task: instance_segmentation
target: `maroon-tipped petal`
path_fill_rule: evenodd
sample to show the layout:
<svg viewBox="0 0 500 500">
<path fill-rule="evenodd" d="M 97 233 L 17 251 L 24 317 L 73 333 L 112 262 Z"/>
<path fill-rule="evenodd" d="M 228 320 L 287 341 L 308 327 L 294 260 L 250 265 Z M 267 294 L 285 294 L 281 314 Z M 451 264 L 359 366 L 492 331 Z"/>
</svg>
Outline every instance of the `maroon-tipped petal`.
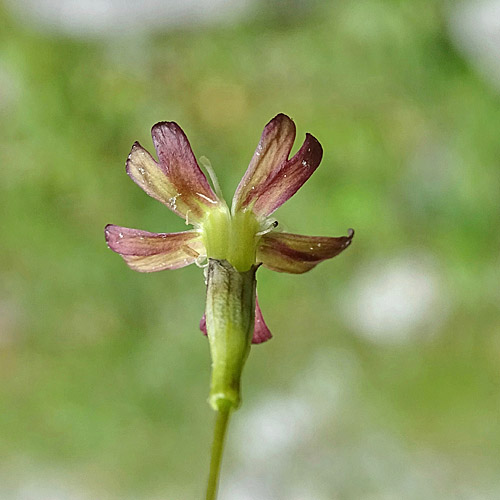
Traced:
<svg viewBox="0 0 500 500">
<path fill-rule="evenodd" d="M 253 210 L 256 215 L 263 217 L 270 215 L 278 208 L 295 194 L 298 190 L 309 178 L 319 165 L 321 161 L 323 152 L 321 145 L 312 135 L 306 133 L 306 138 L 301 148 L 292 158 L 273 170 L 271 176 L 264 185 L 261 186 L 260 192 L 253 206 Z"/>
<path fill-rule="evenodd" d="M 117 226 L 111 224 L 106 226 L 105 231 L 106 241 L 110 249 L 120 254 L 130 268 L 140 272 L 153 272 L 168 269 L 177 269 L 194 263 L 197 257 L 205 251 L 200 235 L 195 231 L 190 231 L 175 233 L 152 233 L 145 231 Z"/>
<path fill-rule="evenodd" d="M 184 201 L 178 194 L 178 190 L 170 178 L 165 171 L 139 143 L 135 142 L 128 157 L 126 164 L 126 171 L 130 178 L 149 195 L 164 204 L 178 215 L 185 218 L 189 208 Z M 192 220 L 197 219 L 192 216 Z"/>
<path fill-rule="evenodd" d="M 272 335 L 264 320 L 258 301 L 256 296 L 255 310 L 255 314 L 254 331 L 252 340 L 252 344 L 259 344 L 264 342 L 272 338 Z M 207 336 L 206 321 L 206 317 L 204 313 L 200 321 L 199 327 L 203 334 Z"/>
<path fill-rule="evenodd" d="M 267 183 L 273 172 L 287 161 L 294 141 L 296 131 L 294 122 L 287 116 L 283 114 L 277 114 L 265 127 L 261 136 L 258 146 L 244 175 L 238 186 L 233 199 L 233 209 L 237 211 L 245 208 L 249 206 L 261 195 L 263 186 Z"/>
<path fill-rule="evenodd" d="M 196 160 L 187 137 L 176 122 L 161 122 L 154 125 L 151 132 L 153 141 L 158 157 L 160 166 L 167 177 L 176 190 L 176 201 L 177 207 L 183 206 L 190 211 L 189 218 L 194 220 L 203 216 L 207 208 L 213 207 L 219 203 L 218 199 L 200 168 Z"/>
<path fill-rule="evenodd" d="M 275 271 L 296 274 L 300 274 L 308 271 L 321 262 L 334 257 L 340 253 L 350 245 L 354 235 L 354 231 L 350 229 L 348 235 L 343 237 L 322 237 L 306 236 L 294 234 L 273 232 L 263 235 L 260 241 L 257 251 L 257 260 L 261 262 L 266 267 Z"/>
</svg>

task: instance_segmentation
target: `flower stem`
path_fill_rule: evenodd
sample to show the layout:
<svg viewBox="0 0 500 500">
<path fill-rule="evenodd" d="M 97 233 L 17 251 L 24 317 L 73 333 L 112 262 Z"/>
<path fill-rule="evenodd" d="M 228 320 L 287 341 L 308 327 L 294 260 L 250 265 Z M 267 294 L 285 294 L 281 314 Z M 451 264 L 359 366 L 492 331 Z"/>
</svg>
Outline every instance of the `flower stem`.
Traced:
<svg viewBox="0 0 500 500">
<path fill-rule="evenodd" d="M 230 407 L 220 408 L 217 412 L 212 447 L 210 469 L 206 495 L 206 500 L 216 500 L 217 494 L 217 488 L 219 479 L 226 432 L 228 425 L 231 409 Z"/>
</svg>

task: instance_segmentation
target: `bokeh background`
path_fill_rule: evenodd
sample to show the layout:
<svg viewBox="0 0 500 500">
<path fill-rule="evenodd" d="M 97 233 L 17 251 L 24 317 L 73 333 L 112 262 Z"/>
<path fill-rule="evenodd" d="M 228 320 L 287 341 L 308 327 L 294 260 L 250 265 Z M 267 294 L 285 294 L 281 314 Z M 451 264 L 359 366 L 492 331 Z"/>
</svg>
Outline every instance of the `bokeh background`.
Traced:
<svg viewBox="0 0 500 500">
<path fill-rule="evenodd" d="M 206 402 L 209 372 L 208 345 L 197 328 L 205 300 L 202 272 L 195 267 L 146 275 L 132 272 L 104 244 L 103 225 L 111 223 L 161 232 L 183 230 L 183 221 L 139 190 L 124 173 L 124 162 L 135 139 L 152 150 L 149 130 L 156 121 L 175 120 L 185 129 L 196 155 L 210 158 L 228 200 L 246 168 L 265 123 L 280 111 L 289 114 L 297 124 L 299 142 L 307 131 L 318 137 L 326 152 L 321 166 L 299 193 L 276 213 L 282 227 L 292 232 L 338 236 L 355 227 L 356 238 L 347 252 L 300 277 L 259 270 L 259 299 L 274 339 L 252 349 L 244 376 L 244 405 L 233 418 L 223 470 L 220 500 L 500 500 L 500 1 L 465 2 L 356 0 L 336 1 L 229 1 L 3 0 L 0 9 L 0 494 L 1 500 L 188 500 L 202 497 L 207 475 L 213 416 Z"/>
</svg>

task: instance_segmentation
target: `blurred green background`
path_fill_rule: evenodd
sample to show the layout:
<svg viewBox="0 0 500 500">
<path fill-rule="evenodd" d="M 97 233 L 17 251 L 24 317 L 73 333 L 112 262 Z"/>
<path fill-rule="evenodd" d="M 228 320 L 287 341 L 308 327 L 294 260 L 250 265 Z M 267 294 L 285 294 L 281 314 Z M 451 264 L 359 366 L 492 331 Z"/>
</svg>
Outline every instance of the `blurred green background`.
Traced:
<svg viewBox="0 0 500 500">
<path fill-rule="evenodd" d="M 221 18 L 213 19 L 187 1 L 187 14 L 174 22 L 164 14 L 142 20 L 138 3 L 123 2 L 107 25 L 96 1 L 82 3 L 92 15 L 86 29 L 77 23 L 85 9 L 70 1 L 37 2 L 53 12 L 48 17 L 30 1 L 0 5 L 0 251 L 0 496 L 1 500 L 201 499 L 207 474 L 213 415 L 206 402 L 209 372 L 208 345 L 198 328 L 204 302 L 203 275 L 196 266 L 146 275 L 132 272 L 104 243 L 103 227 L 109 223 L 161 232 L 184 230 L 183 221 L 141 191 L 125 174 L 124 163 L 135 139 L 152 151 L 149 129 L 159 120 L 175 120 L 186 131 L 196 155 L 210 158 L 228 200 L 243 174 L 266 122 L 280 111 L 292 116 L 298 128 L 296 149 L 307 131 L 318 137 L 326 153 L 321 166 L 299 193 L 276 213 L 281 226 L 294 233 L 341 236 L 352 226 L 357 234 L 349 251 L 300 277 L 259 270 L 259 303 L 275 338 L 252 349 L 244 376 L 244 404 L 233 418 L 222 477 L 221 500 L 293 500 L 500 499 L 500 209 L 500 81 L 476 64 L 481 55 L 467 49 L 456 5 L 428 0 L 252 3 L 224 18 L 225 2 L 217 3 Z"/>
</svg>

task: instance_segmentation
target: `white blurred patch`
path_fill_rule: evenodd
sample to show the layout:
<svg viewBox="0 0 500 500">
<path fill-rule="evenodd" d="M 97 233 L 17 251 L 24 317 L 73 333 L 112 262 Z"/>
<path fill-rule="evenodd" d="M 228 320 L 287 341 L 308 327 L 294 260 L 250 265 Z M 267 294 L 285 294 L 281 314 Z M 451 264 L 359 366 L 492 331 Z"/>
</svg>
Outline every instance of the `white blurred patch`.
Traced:
<svg viewBox="0 0 500 500">
<path fill-rule="evenodd" d="M 500 0 L 471 0 L 449 4 L 451 8 L 448 15 L 448 22 L 451 38 L 472 66 L 476 68 L 487 80 L 500 90 Z"/>
<path fill-rule="evenodd" d="M 257 406 L 246 413 L 244 421 L 239 426 L 238 436 L 241 436 L 239 450 L 242 454 L 241 459 L 251 462 L 257 462 L 263 460 L 272 460 L 273 456 L 285 454 L 306 439 L 311 429 L 312 424 L 311 419 L 312 413 L 307 402 L 297 397 L 285 397 L 279 394 L 271 394 L 262 399 Z"/>
<path fill-rule="evenodd" d="M 230 443 L 231 451 L 242 467 L 222 483 L 221 500 L 248 500 L 328 500 L 332 498 L 321 481 L 309 480 L 307 467 L 322 468 L 316 461 L 318 454 L 315 447 L 326 441 L 333 422 L 340 420 L 340 415 L 350 404 L 358 402 L 356 384 L 359 379 L 359 364 L 351 353 L 343 349 L 324 349 L 313 354 L 306 367 L 296 374 L 287 390 L 269 393 L 257 400 L 252 407 L 247 406 L 245 412 L 240 412 L 234 420 Z M 300 462 L 300 473 L 292 477 L 289 472 Z M 310 451 L 312 456 L 307 456 Z"/>
<path fill-rule="evenodd" d="M 276 500 L 275 496 L 260 477 L 250 477 L 252 476 L 234 476 L 227 478 L 221 483 L 219 496 L 220 500 L 253 500 L 257 499 L 262 500 Z"/>
<path fill-rule="evenodd" d="M 71 36 L 121 36 L 136 32 L 143 33 L 160 28 L 209 24 L 216 22 L 229 22 L 244 15 L 251 0 L 144 0 L 140 1 L 128 0 L 7 0 L 6 5 L 24 22 L 29 22 L 38 27 L 45 30 L 65 33 Z"/>
<path fill-rule="evenodd" d="M 414 255 L 402 256 L 385 261 L 376 262 L 364 269 L 354 278 L 342 304 L 342 312 L 345 322 L 359 335 L 373 341 L 383 343 L 397 343 L 426 338 L 435 331 L 447 314 L 448 306 L 448 296 L 437 267 L 427 255 Z"/>
<path fill-rule="evenodd" d="M 294 394 L 306 403 L 310 410 L 310 417 L 313 421 L 312 425 L 316 430 L 320 424 L 325 423 L 329 425 L 333 418 L 337 418 L 347 405 L 350 405 L 356 401 L 357 390 L 356 386 L 361 376 L 359 363 L 351 351 L 344 349 L 324 349 L 315 353 L 305 369 L 297 373 L 294 388 Z"/>
<path fill-rule="evenodd" d="M 427 441 L 409 443 L 399 429 L 392 434 L 378 418 L 371 420 L 370 406 L 355 389 L 360 376 L 361 365 L 351 351 L 340 349 L 323 349 L 314 353 L 303 370 L 297 371 L 288 388 L 270 393 L 252 405 L 250 400 L 234 415 L 229 434 L 228 452 L 236 451 L 241 462 L 233 474 L 228 474 L 234 464 L 231 453 L 226 453 L 219 500 L 338 500 L 343 499 L 376 500 L 492 500 L 500 498 L 500 480 L 495 462 L 490 463 L 488 455 L 469 453 L 461 457 L 456 447 L 445 453 L 430 448 Z M 58 472 L 20 460 L 16 466 L 0 464 L 0 500 L 82 500 L 119 498 L 83 490 L 65 469 Z M 284 428 L 293 433 L 305 430 L 305 434 L 283 437 L 283 430 L 277 429 L 278 438 L 270 437 L 276 448 L 272 450 L 259 442 L 269 438 L 270 429 L 276 429 L 284 415 Z M 179 489 L 169 490 L 152 498 L 181 500 L 190 498 Z M 201 485 L 205 471 L 195 471 L 193 481 Z M 361 426 L 356 423 L 358 415 L 366 416 L 366 425 Z M 273 426 L 264 429 L 268 417 Z M 146 497 L 135 494 L 133 500 Z M 298 418 L 298 423 L 291 422 L 291 418 Z"/>
<path fill-rule="evenodd" d="M 342 349 L 336 350 L 325 350 L 315 353 L 305 369 L 297 373 L 289 391 L 271 393 L 264 396 L 249 409 L 235 422 L 237 440 L 236 445 L 242 461 L 252 463 L 261 463 L 272 460 L 274 456 L 287 454 L 300 447 L 314 436 L 323 423 L 329 424 L 344 405 L 346 393 L 351 398 L 355 398 L 355 383 L 358 378 L 358 365 L 351 353 Z"/>
<path fill-rule="evenodd" d="M 268 394 L 250 408 L 247 399 L 245 409 L 235 414 L 226 457 L 226 475 L 221 483 L 220 500 L 332 500 L 344 498 L 355 498 L 361 500 L 453 500 L 457 498 L 483 500 L 498 498 L 500 483 L 494 463 L 489 467 L 486 458 L 482 463 L 474 456 L 458 456 L 454 453 L 445 454 L 424 446 L 408 446 L 404 436 L 379 429 L 379 422 L 369 420 L 370 411 L 355 385 L 361 378 L 360 365 L 349 352 L 342 350 L 326 350 L 314 354 L 305 370 L 298 372 L 286 390 Z M 369 419 L 359 426 L 360 415 Z M 333 390 L 327 391 L 328 385 L 333 385 Z"/>
<path fill-rule="evenodd" d="M 69 489 L 61 485 L 52 485 L 34 484 L 27 483 L 22 486 L 17 493 L 10 497 L 1 497 L 5 500 L 8 498 L 14 500 L 89 500 L 89 497 L 80 492 Z"/>
<path fill-rule="evenodd" d="M 93 496 L 82 491 L 75 485 L 71 484 L 70 478 L 63 473 L 65 472 L 56 473 L 50 471 L 50 477 L 46 476 L 42 476 L 35 472 L 32 477 L 25 476 L 25 472 L 17 471 L 13 474 L 4 477 L 0 470 L 0 478 L 2 483 L 0 486 L 0 498 L 3 500 L 90 500 Z"/>
<path fill-rule="evenodd" d="M 324 493 L 320 492 L 315 489 L 307 488 L 303 486 L 297 486 L 286 496 L 287 500 L 332 500 L 332 498 Z"/>
</svg>

